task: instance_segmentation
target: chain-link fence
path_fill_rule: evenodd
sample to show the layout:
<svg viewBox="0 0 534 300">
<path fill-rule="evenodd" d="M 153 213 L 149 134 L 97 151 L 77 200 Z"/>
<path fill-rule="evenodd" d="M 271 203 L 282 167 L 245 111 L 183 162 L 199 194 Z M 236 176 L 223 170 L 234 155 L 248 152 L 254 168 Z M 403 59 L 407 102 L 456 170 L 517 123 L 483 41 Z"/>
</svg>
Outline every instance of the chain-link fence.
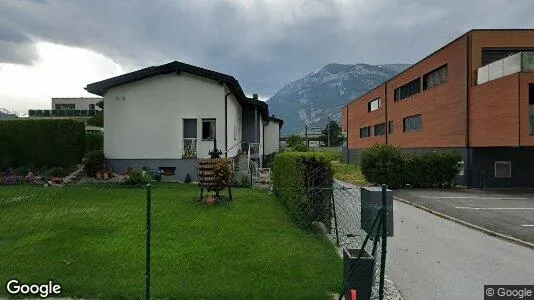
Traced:
<svg viewBox="0 0 534 300">
<path fill-rule="evenodd" d="M 324 175 L 326 171 L 318 167 L 310 170 L 303 185 L 284 188 L 297 199 L 287 201 L 280 198 L 281 190 L 274 187 L 266 189 L 233 188 L 233 201 L 226 198 L 216 199 L 213 192 L 201 196 L 196 184 L 152 183 L 150 189 L 146 186 L 126 187 L 119 184 L 73 183 L 63 186 L 18 185 L 10 187 L 0 187 L 0 277 L 2 285 L 16 278 L 20 284 L 44 284 L 50 282 L 61 285 L 61 294 L 52 296 L 107 299 L 143 299 L 149 291 L 151 298 L 171 298 L 176 299 L 209 298 L 230 299 L 271 298 L 276 299 L 331 298 L 343 290 L 343 266 L 339 256 L 342 248 L 360 249 L 367 233 L 361 229 L 361 208 L 360 188 L 344 184 Z M 378 299 L 382 240 L 373 236 L 364 248 L 375 257 L 372 275 L 373 299 Z M 11 296 L 9 289 L 2 289 L 0 295 Z"/>
</svg>

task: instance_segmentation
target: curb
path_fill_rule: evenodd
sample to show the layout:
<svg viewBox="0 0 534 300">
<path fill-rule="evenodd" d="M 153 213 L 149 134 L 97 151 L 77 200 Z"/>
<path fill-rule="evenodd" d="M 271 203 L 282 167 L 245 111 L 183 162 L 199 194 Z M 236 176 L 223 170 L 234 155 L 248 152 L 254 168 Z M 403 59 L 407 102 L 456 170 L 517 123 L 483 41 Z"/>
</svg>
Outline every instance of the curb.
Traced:
<svg viewBox="0 0 534 300">
<path fill-rule="evenodd" d="M 393 198 L 398 201 L 412 206 L 425 211 L 442 218 L 462 225 L 467 227 L 473 229 L 491 236 L 497 237 L 503 240 L 510 242 L 533 249 L 534 249 L 534 244 L 517 238 L 496 232 L 473 224 L 442 213 L 436 211 L 423 206 L 395 196 Z"/>
</svg>

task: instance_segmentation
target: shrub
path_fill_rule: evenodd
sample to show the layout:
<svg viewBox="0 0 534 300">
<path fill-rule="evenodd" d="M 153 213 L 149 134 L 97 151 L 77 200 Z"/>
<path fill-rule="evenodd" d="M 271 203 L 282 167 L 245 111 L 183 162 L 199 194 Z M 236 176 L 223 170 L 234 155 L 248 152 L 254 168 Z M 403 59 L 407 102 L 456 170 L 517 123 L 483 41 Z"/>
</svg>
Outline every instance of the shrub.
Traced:
<svg viewBox="0 0 534 300">
<path fill-rule="evenodd" d="M 273 175 L 273 185 L 275 194 L 282 202 L 294 222 L 300 227 L 306 230 L 310 230 L 314 229 L 313 222 L 318 221 L 322 222 L 329 232 L 331 228 L 331 211 L 330 213 L 332 195 L 333 173 L 331 163 L 327 155 L 321 153 L 305 152 L 284 152 L 275 156 Z"/>
<path fill-rule="evenodd" d="M 400 148 L 384 144 L 378 144 L 370 148 L 366 149 L 361 152 L 361 157 L 360 161 L 362 173 L 367 181 L 377 184 L 385 184 L 392 188 L 397 188 L 404 185 L 406 174 L 406 160 L 404 154 Z"/>
<path fill-rule="evenodd" d="M 151 177 L 148 171 L 140 170 L 136 169 L 138 170 L 134 170 L 128 175 L 128 179 L 125 180 L 123 184 L 133 186 L 140 185 L 144 185 L 148 184 L 151 180 Z"/>
<path fill-rule="evenodd" d="M 401 149 L 390 145 L 381 144 L 362 151 L 361 158 L 361 170 L 367 181 L 377 184 L 385 184 L 392 188 L 397 188 L 406 184 L 410 184 L 415 187 L 450 187 L 455 177 L 459 170 L 461 157 L 457 152 L 431 152 L 420 155 L 412 153 L 403 153 Z"/>
<path fill-rule="evenodd" d="M 248 188 L 251 186 L 251 182 L 248 175 L 242 174 L 239 180 L 235 182 L 235 186 L 238 187 L 244 188 Z"/>
<path fill-rule="evenodd" d="M 222 187 L 229 187 L 233 185 L 234 177 L 233 171 L 232 171 L 228 162 L 226 161 L 222 161 L 218 163 L 217 163 L 214 169 L 214 175 L 216 179 L 217 185 L 217 186 Z"/>
<path fill-rule="evenodd" d="M 103 144 L 104 138 L 103 134 L 93 133 L 86 133 L 85 136 L 85 153 L 90 153 L 90 152 L 98 150 L 103 151 Z"/>
<path fill-rule="evenodd" d="M 44 175 L 48 177 L 63 177 L 67 175 L 67 173 L 65 169 L 60 167 L 54 167 L 56 168 L 52 168 L 44 172 Z"/>
<path fill-rule="evenodd" d="M 102 171 L 105 167 L 105 157 L 103 151 L 99 150 L 95 150 L 87 154 L 86 160 L 84 162 L 84 169 L 87 175 L 93 177 L 95 176 L 97 172 Z"/>
<path fill-rule="evenodd" d="M 456 152 L 434 152 L 421 155 L 412 154 L 407 155 L 407 165 L 408 175 L 405 182 L 408 183 L 415 187 L 448 187 L 452 186 L 454 178 L 458 173 L 462 157 Z"/>
<path fill-rule="evenodd" d="M 40 120 L 26 119 L 24 120 L 14 120 L 0 121 L 0 163 L 5 168 L 16 168 L 24 166 L 33 166 L 37 168 L 66 167 L 76 164 L 80 162 L 84 154 L 85 132 L 84 122 L 60 119 L 56 120 Z"/>
</svg>

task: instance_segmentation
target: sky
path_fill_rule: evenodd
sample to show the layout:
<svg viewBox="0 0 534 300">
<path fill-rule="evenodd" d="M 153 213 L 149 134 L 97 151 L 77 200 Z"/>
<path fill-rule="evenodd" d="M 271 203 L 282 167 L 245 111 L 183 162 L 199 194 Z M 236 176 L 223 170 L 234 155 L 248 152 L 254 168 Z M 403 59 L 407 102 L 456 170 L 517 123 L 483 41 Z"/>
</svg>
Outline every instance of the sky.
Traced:
<svg viewBox="0 0 534 300">
<path fill-rule="evenodd" d="M 84 89 L 87 84 L 146 67 L 176 60 L 228 74 L 237 78 L 247 94 L 258 93 L 261 99 L 267 99 L 284 86 L 329 63 L 364 63 L 375 64 L 398 63 L 414 63 L 472 28 L 534 28 L 534 0 L 309 0 L 16 0 L 0 0 L 0 108 L 26 113 L 28 109 L 50 109 L 52 97 L 91 97 Z"/>
</svg>

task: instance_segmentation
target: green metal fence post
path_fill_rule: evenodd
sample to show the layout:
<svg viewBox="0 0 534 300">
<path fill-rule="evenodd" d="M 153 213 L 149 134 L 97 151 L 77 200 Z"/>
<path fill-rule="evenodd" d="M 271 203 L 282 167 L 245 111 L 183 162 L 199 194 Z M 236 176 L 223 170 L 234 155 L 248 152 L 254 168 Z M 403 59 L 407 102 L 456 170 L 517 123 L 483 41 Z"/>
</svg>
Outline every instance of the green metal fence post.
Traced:
<svg viewBox="0 0 534 300">
<path fill-rule="evenodd" d="M 384 300 L 384 291 L 385 269 L 386 258 L 387 246 L 387 191 L 387 186 L 382 184 L 382 204 L 381 211 L 382 221 L 381 225 L 382 233 L 381 261 L 380 272 L 379 299 Z"/>
<path fill-rule="evenodd" d="M 150 300 L 150 295 L 151 273 L 150 275 L 151 267 L 151 262 L 150 258 L 151 258 L 150 252 L 151 242 L 151 185 L 147 184 L 146 207 L 146 274 L 145 272 L 146 280 L 146 290 L 145 292 L 146 296 L 146 300 Z"/>
</svg>

